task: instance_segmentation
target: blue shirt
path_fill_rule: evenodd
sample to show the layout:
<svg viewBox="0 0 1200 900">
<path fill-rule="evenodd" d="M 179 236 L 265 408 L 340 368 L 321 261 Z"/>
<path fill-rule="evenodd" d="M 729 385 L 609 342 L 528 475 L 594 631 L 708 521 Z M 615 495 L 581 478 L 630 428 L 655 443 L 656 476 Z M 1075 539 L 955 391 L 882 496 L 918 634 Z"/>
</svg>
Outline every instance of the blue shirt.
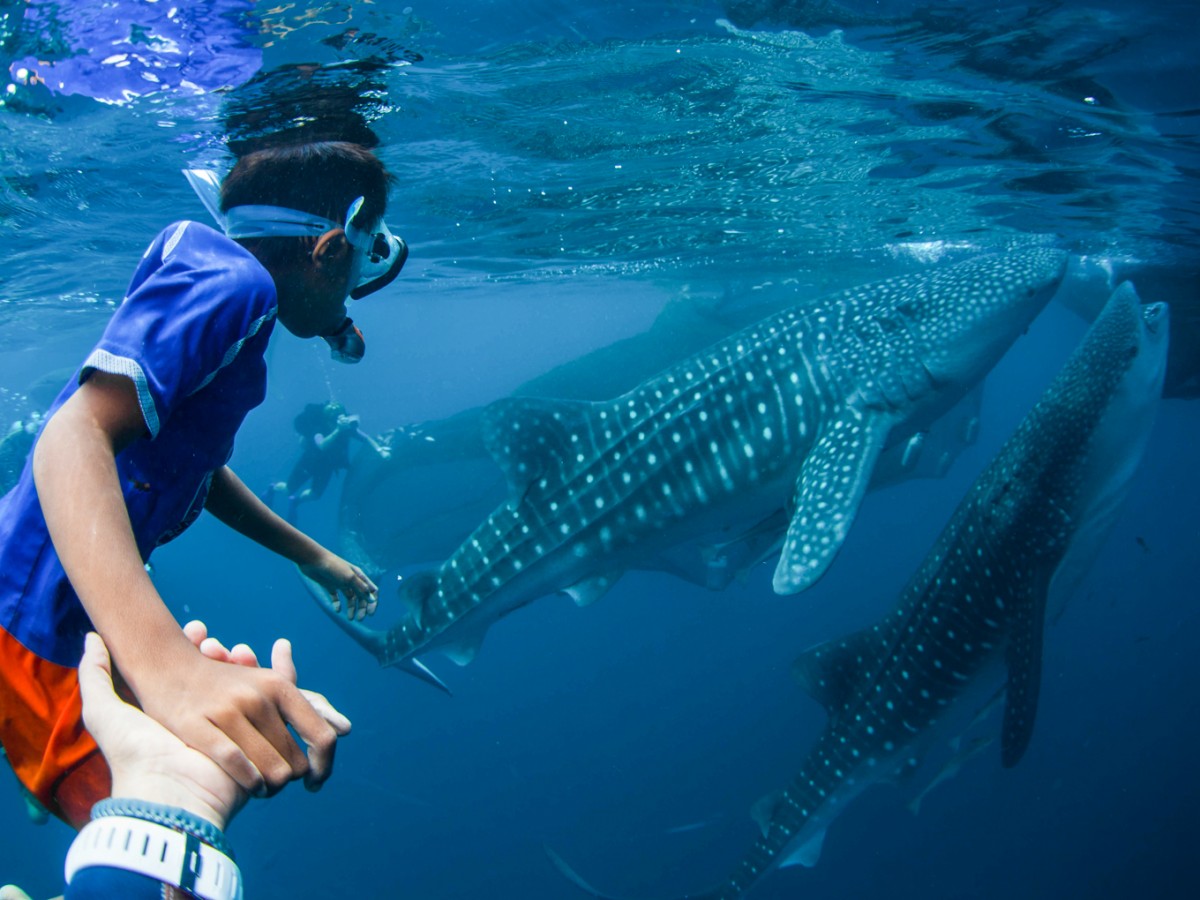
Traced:
<svg viewBox="0 0 1200 900">
<path fill-rule="evenodd" d="M 125 298 L 79 372 L 52 403 L 47 420 L 95 370 L 127 376 L 135 384 L 146 433 L 117 456 L 117 469 L 139 551 L 146 562 L 154 548 L 186 530 L 203 508 L 213 472 L 228 462 L 237 430 L 248 412 L 264 400 L 266 387 L 265 352 L 277 313 L 276 292 L 270 275 L 252 255 L 217 231 L 193 222 L 179 222 L 159 233 L 140 261 Z M 61 566 L 50 539 L 28 461 L 16 486 L 0 500 L 0 625 L 34 653 L 59 665 L 76 666 L 90 623 Z"/>
</svg>

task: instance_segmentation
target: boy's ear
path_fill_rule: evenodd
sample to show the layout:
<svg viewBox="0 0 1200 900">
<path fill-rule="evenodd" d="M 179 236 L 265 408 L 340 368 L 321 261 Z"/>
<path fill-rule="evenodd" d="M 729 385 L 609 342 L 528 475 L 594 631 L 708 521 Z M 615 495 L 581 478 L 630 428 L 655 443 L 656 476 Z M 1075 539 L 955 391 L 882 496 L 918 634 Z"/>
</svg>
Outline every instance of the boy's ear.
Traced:
<svg viewBox="0 0 1200 900">
<path fill-rule="evenodd" d="M 338 263 L 349 254 L 352 249 L 342 229 L 338 228 L 329 230 L 318 237 L 310 256 L 315 263 L 327 265 Z"/>
</svg>

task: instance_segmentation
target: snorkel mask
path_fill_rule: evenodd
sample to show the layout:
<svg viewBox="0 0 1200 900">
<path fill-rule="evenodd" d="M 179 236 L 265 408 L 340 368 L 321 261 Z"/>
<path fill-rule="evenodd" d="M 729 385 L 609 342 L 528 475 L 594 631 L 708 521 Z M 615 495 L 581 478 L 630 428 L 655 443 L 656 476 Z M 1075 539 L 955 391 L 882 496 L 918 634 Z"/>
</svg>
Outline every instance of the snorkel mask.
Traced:
<svg viewBox="0 0 1200 900">
<path fill-rule="evenodd" d="M 227 237 L 234 239 L 269 237 L 315 237 L 334 229 L 343 228 L 348 243 L 356 250 L 352 271 L 350 299 L 358 300 L 381 289 L 392 282 L 401 270 L 408 256 L 408 247 L 403 240 L 393 235 L 383 221 L 367 222 L 361 214 L 364 198 L 360 197 L 351 203 L 343 223 L 289 208 L 264 205 L 240 205 L 222 213 L 220 207 L 220 176 L 214 170 L 186 169 L 183 173 L 203 204 Z M 341 362 L 354 363 L 360 361 L 365 353 L 365 343 L 361 333 L 348 316 L 334 333 L 322 337 L 330 345 L 333 358 Z"/>
</svg>

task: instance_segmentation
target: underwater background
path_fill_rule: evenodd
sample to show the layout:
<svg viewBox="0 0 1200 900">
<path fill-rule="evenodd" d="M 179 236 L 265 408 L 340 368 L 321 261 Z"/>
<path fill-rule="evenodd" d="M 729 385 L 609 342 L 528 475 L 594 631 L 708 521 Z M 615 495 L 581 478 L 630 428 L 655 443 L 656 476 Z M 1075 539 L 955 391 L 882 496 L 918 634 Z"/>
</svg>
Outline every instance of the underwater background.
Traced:
<svg viewBox="0 0 1200 900">
<path fill-rule="evenodd" d="M 245 810 L 229 830 L 251 897 L 568 898 L 581 895 L 546 858 L 547 843 L 605 890 L 631 897 L 676 897 L 724 879 L 756 835 L 750 805 L 790 780 L 823 725 L 824 711 L 792 679 L 791 662 L 804 648 L 866 626 L 891 608 L 965 491 L 1045 388 L 1082 335 L 1096 280 L 1132 278 L 1144 300 L 1171 303 L 1172 353 L 1164 401 L 1140 472 L 1105 550 L 1046 633 L 1038 724 L 1021 765 L 1004 771 L 994 743 L 908 812 L 915 786 L 871 789 L 832 824 L 818 865 L 772 872 L 753 898 L 1196 897 L 1194 845 L 1200 830 L 1200 614 L 1197 605 L 1200 416 L 1200 48 L 1193 2 L 800 2 L 433 2 L 252 3 L 248 0 L 0 3 L 4 104 L 0 111 L 0 425 L 26 426 L 82 361 L 114 308 L 143 249 L 169 221 L 206 216 L 179 169 L 224 165 L 266 135 L 371 140 L 397 178 L 387 221 L 411 246 L 410 262 L 393 286 L 350 309 L 369 346 L 358 367 L 336 365 L 323 344 L 280 334 L 271 342 L 269 397 L 241 429 L 232 466 L 256 490 L 286 476 L 297 449 L 291 420 L 307 402 L 338 400 L 374 435 L 474 408 L 582 355 L 672 321 L 656 352 L 685 347 L 692 309 L 709 325 L 738 311 L 1028 245 L 1059 245 L 1079 258 L 1077 304 L 1052 303 L 987 379 L 978 434 L 942 477 L 907 481 L 868 495 L 843 550 L 822 582 L 797 597 L 772 593 L 769 564 L 716 593 L 661 573 L 630 572 L 593 607 L 547 596 L 496 624 L 470 667 L 428 657 L 453 698 L 376 663 L 327 621 L 285 563 L 205 518 L 153 557 L 154 579 L 175 614 L 264 653 L 277 635 L 293 639 L 302 684 L 322 691 L 355 722 L 329 784 L 314 796 L 297 786 Z M 0 875 L 39 898 L 59 894 L 68 828 L 28 823 L 13 777 L 0 772 Z M 347 539 L 340 481 L 300 511 L 300 525 L 333 548 Z M 400 617 L 389 568 L 376 625 Z"/>
</svg>

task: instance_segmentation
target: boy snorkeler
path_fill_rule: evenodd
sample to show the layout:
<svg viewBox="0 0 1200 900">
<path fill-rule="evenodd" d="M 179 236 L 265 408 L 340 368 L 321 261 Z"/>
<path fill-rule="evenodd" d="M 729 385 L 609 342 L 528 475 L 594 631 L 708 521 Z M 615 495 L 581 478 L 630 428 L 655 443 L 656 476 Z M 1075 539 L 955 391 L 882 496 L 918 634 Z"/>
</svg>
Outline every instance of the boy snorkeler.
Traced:
<svg viewBox="0 0 1200 900">
<path fill-rule="evenodd" d="M 21 782 L 51 813 L 80 828 L 92 805 L 110 792 L 109 770 L 82 722 L 77 669 L 87 631 L 100 632 L 126 685 L 146 713 L 217 764 L 250 794 L 270 794 L 297 777 L 316 788 L 330 775 L 337 735 L 296 688 L 270 670 L 226 665 L 207 659 L 185 638 L 144 568 L 153 549 L 184 531 L 204 509 L 249 538 L 295 563 L 353 617 L 373 612 L 378 589 L 363 572 L 273 514 L 227 467 L 235 435 L 246 414 L 266 397 L 266 347 L 276 320 L 297 337 L 324 337 L 340 360 L 356 361 L 364 351 L 361 334 L 346 315 L 346 297 L 360 298 L 394 279 L 408 250 L 382 223 L 391 177 L 372 152 L 352 143 L 324 142 L 264 149 L 241 157 L 220 187 L 213 173 L 188 172 L 189 179 L 225 233 L 191 222 L 174 223 L 159 234 L 141 259 L 123 302 L 74 380 L 56 398 L 17 486 L 0 501 L 0 741 Z M 306 755 L 288 731 L 290 725 L 309 749 Z"/>
</svg>

